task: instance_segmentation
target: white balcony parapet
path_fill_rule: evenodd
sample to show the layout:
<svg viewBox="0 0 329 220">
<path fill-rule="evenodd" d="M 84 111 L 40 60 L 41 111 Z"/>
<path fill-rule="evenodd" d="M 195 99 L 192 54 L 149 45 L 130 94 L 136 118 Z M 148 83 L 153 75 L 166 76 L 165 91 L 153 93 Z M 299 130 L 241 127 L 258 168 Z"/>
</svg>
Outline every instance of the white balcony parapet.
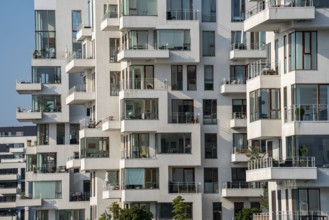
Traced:
<svg viewBox="0 0 329 220">
<path fill-rule="evenodd" d="M 77 39 L 78 41 L 82 41 L 86 38 L 89 37 L 91 37 L 92 33 L 92 29 L 91 26 L 83 24 L 80 24 L 79 28 L 78 26 Z"/>
<path fill-rule="evenodd" d="M 235 43 L 231 45 L 230 58 L 230 59 L 234 60 L 243 59 L 262 59 L 266 58 L 265 41 L 263 44 L 259 45 L 260 44 L 246 43 Z"/>
<path fill-rule="evenodd" d="M 136 148 L 134 152 L 130 152 L 126 150 L 121 150 L 121 159 L 156 159 L 157 157 L 157 153 L 155 148 L 153 147 L 144 147 L 140 149 L 138 148 Z"/>
<path fill-rule="evenodd" d="M 303 7 L 313 7 L 313 0 L 296 1 L 290 0 L 286 0 L 276 1 L 268 0 L 265 2 L 261 2 L 255 6 L 250 8 L 246 11 L 246 19 L 250 18 L 251 17 L 268 8 L 274 8 L 278 9 L 280 7 L 288 7 L 292 8 Z"/>
<path fill-rule="evenodd" d="M 102 194 L 103 199 L 110 199 L 117 198 L 121 198 L 121 194 L 120 185 L 115 185 L 115 186 L 108 184 L 103 186 L 103 196 Z"/>
<path fill-rule="evenodd" d="M 119 20 L 118 13 L 116 12 L 109 12 L 105 14 L 104 14 L 102 18 L 101 26 L 101 30 L 104 31 L 111 31 L 118 30 L 119 28 Z"/>
<path fill-rule="evenodd" d="M 248 170 L 252 170 L 265 168 L 280 167 L 284 168 L 291 167 L 305 167 L 312 168 L 316 167 L 315 164 L 315 157 L 294 157 L 281 161 L 277 161 L 272 158 L 264 158 L 248 161 Z"/>
<path fill-rule="evenodd" d="M 123 45 L 118 48 L 117 58 L 117 62 L 118 61 L 129 59 L 169 59 L 170 55 L 169 50 L 166 45 L 162 45 L 158 46 L 157 44 L 151 45 L 147 43 L 138 43 L 129 47 Z"/>
<path fill-rule="evenodd" d="M 285 122 L 294 122 L 292 121 L 299 122 L 311 122 L 318 121 L 329 122 L 329 105 L 325 104 L 303 104 L 301 105 L 294 105 L 287 107 L 285 107 Z"/>
<path fill-rule="evenodd" d="M 40 111 L 34 111 L 31 109 L 27 109 L 19 107 L 17 107 L 16 115 L 16 119 L 21 122 L 28 121 L 38 120 L 42 119 L 42 112 Z"/>
<path fill-rule="evenodd" d="M 119 116 L 112 116 L 112 115 L 107 117 L 102 120 L 102 131 L 115 130 L 120 130 L 121 126 L 121 123 L 119 119 Z"/>
<path fill-rule="evenodd" d="M 227 80 L 224 78 L 222 81 L 221 90 L 221 94 L 224 95 L 233 94 L 246 93 L 246 78 L 244 77 L 237 77 L 239 78 L 234 78 Z"/>
</svg>

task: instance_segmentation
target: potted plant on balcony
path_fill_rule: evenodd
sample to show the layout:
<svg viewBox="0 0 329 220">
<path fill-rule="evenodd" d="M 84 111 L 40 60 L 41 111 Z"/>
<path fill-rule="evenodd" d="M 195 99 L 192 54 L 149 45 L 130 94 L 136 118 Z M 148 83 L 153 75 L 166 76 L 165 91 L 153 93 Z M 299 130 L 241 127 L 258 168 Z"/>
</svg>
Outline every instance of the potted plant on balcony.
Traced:
<svg viewBox="0 0 329 220">
<path fill-rule="evenodd" d="M 299 156 L 301 157 L 300 160 L 300 166 L 304 167 L 307 166 L 307 160 L 306 155 L 307 155 L 309 150 L 307 146 L 304 145 L 300 147 L 299 150 Z"/>
<path fill-rule="evenodd" d="M 36 49 L 33 53 L 33 58 L 35 58 L 36 59 L 41 57 L 41 55 L 39 51 L 37 50 Z"/>
<path fill-rule="evenodd" d="M 298 121 L 302 121 L 303 119 L 303 118 L 305 111 L 303 108 L 296 108 L 295 111 L 295 116 L 297 117 L 295 117 Z"/>
</svg>

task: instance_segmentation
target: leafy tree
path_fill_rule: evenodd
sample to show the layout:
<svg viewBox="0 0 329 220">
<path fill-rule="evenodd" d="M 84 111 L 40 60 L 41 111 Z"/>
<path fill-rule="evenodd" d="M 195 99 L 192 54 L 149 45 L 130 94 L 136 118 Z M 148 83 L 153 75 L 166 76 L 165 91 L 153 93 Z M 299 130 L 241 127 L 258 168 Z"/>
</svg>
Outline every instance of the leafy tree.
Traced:
<svg viewBox="0 0 329 220">
<path fill-rule="evenodd" d="M 247 152 L 246 155 L 249 159 L 249 160 L 253 160 L 261 158 L 259 154 L 259 150 L 254 146 L 250 146 L 252 147 L 249 147 Z"/>
<path fill-rule="evenodd" d="M 144 208 L 140 208 L 132 207 L 133 208 L 126 209 L 122 209 L 120 215 L 120 220 L 152 220 L 153 216 L 152 212 L 151 212 L 143 207 Z"/>
<path fill-rule="evenodd" d="M 115 220 L 119 219 L 120 215 L 121 209 L 118 203 L 117 202 L 113 202 L 109 208 L 109 209 L 113 216 L 113 219 Z"/>
<path fill-rule="evenodd" d="M 253 214 L 260 213 L 261 213 L 261 210 L 257 208 L 244 208 L 236 214 L 235 219 L 238 220 L 253 220 Z"/>
<path fill-rule="evenodd" d="M 268 210 L 269 206 L 268 193 L 268 186 L 269 185 L 265 184 L 263 186 L 263 195 L 261 197 L 260 204 L 262 209 Z"/>
<path fill-rule="evenodd" d="M 174 200 L 173 198 L 172 204 L 173 208 L 172 212 L 175 220 L 182 220 L 186 219 L 191 218 L 190 208 L 191 208 L 189 204 L 185 203 L 184 202 L 185 199 L 181 196 L 177 196 Z"/>
</svg>

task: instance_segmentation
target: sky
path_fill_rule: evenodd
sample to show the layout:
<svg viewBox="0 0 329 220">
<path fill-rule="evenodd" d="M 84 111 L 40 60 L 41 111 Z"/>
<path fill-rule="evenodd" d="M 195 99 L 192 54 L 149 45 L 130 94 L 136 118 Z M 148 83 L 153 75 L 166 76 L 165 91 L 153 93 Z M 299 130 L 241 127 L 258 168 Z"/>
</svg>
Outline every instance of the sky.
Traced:
<svg viewBox="0 0 329 220">
<path fill-rule="evenodd" d="M 16 80 L 31 80 L 31 64 L 32 52 L 34 49 L 34 11 L 33 0 L 1 0 L 0 13 L 0 64 L 1 68 L 0 73 L 1 78 L 0 81 L 0 127 L 9 126 L 19 126 L 30 125 L 27 123 L 20 123 L 16 121 L 16 107 L 30 108 L 32 100 L 31 95 L 19 95 L 16 91 Z"/>
</svg>

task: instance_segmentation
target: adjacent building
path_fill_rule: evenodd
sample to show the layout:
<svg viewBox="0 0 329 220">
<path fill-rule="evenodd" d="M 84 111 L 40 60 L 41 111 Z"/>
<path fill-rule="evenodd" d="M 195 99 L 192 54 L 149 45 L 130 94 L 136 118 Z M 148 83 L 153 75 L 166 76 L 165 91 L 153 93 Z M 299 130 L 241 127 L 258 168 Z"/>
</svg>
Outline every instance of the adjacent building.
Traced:
<svg viewBox="0 0 329 220">
<path fill-rule="evenodd" d="M 21 127 L 1 127 L 0 130 L 0 219 L 24 219 L 24 207 L 20 207 L 16 205 L 16 198 L 25 193 L 25 163 L 26 159 L 25 155 L 27 147 L 31 146 L 31 143 L 34 143 L 36 134 L 35 126 L 23 126 Z"/>
</svg>

